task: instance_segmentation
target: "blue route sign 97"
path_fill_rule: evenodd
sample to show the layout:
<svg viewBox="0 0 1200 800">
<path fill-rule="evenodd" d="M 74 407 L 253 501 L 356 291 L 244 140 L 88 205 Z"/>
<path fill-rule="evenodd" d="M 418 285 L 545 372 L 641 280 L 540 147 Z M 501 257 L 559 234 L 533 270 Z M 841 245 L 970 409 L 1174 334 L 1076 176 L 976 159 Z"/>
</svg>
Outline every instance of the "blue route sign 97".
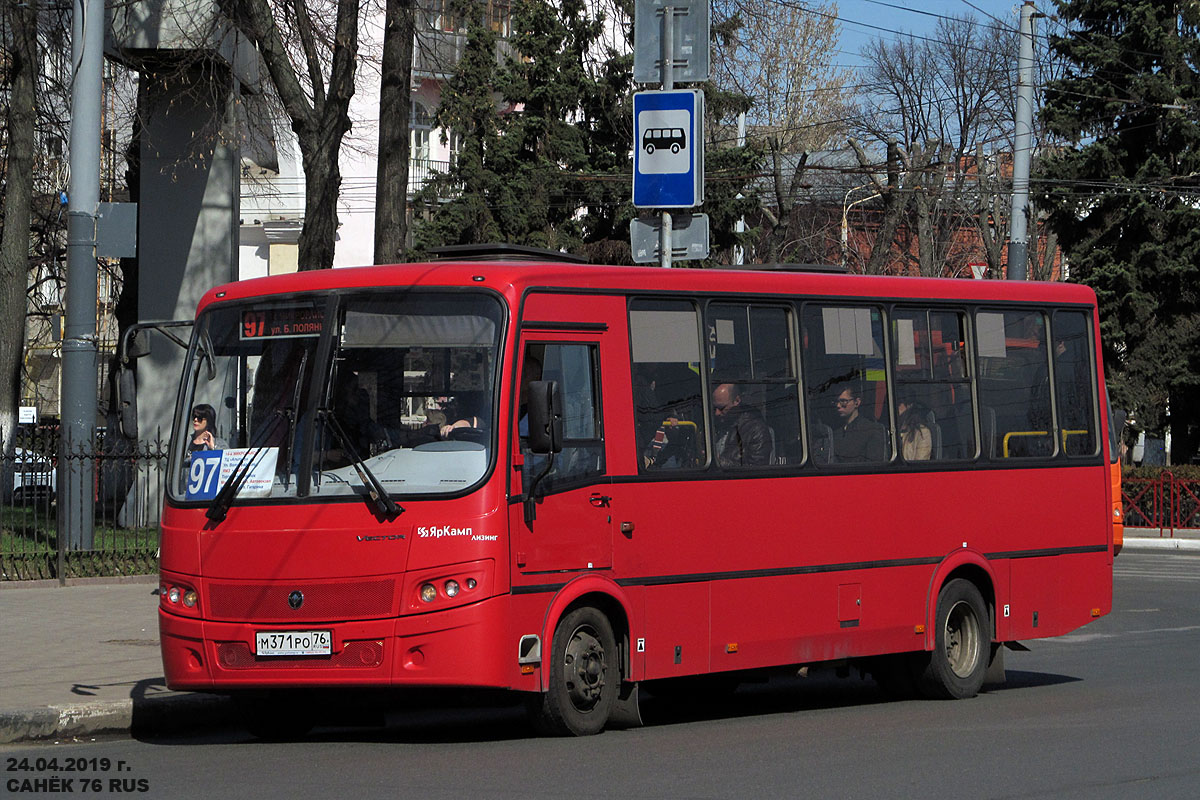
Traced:
<svg viewBox="0 0 1200 800">
<path fill-rule="evenodd" d="M 690 208 L 703 203 L 703 129 L 704 99 L 701 90 L 678 90 L 638 92 L 633 95 L 635 144 L 633 186 L 633 204 L 640 208 Z"/>
</svg>

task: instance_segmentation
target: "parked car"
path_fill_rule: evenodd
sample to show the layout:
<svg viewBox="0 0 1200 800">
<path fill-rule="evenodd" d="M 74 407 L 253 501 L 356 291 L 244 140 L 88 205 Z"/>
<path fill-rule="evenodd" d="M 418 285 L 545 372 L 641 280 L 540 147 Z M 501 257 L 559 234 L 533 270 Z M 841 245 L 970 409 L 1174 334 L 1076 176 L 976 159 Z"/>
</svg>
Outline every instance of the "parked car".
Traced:
<svg viewBox="0 0 1200 800">
<path fill-rule="evenodd" d="M 3 501 L 7 503 L 21 503 L 39 499 L 53 500 L 57 487 L 57 477 L 53 462 L 48 458 L 37 453 L 17 446 L 11 456 L 4 456 L 0 469 L 2 475 Z"/>
</svg>

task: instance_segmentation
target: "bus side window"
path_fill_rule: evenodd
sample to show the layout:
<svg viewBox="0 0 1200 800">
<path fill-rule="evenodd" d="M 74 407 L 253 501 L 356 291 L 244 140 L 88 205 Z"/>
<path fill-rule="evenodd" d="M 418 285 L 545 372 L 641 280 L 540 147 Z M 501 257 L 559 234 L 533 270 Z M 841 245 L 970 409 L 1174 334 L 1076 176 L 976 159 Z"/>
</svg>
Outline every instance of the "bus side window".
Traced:
<svg viewBox="0 0 1200 800">
<path fill-rule="evenodd" d="M 530 345 L 526 351 L 522 381 L 522 401 L 525 383 L 534 380 L 557 381 L 562 388 L 563 404 L 563 449 L 554 458 L 551 468 L 542 482 L 539 490 L 549 493 L 574 485 L 603 473 L 605 469 L 603 432 L 598 375 L 598 348 L 592 344 L 545 344 L 544 346 Z M 525 491 L 546 465 L 546 457 L 530 453 L 526 445 L 528 430 L 526 411 L 522 402 L 518 427 L 524 454 L 523 486 Z"/>
<path fill-rule="evenodd" d="M 714 398 L 712 420 L 715 458 L 726 468 L 798 464 L 801 458 L 800 425 L 797 378 L 791 340 L 790 309 L 763 305 L 712 303 L 706 312 L 706 333 L 708 341 L 709 389 Z M 727 383 L 731 388 L 721 390 L 720 403 L 728 393 L 738 398 L 731 414 L 718 413 L 717 389 Z M 737 446 L 742 439 L 750 441 L 751 445 Z"/>
<path fill-rule="evenodd" d="M 697 309 L 691 301 L 636 299 L 631 301 L 629 315 L 633 366 L 635 421 L 640 472 L 700 468 L 708 462 L 704 418 L 703 384 L 700 372 L 701 354 Z"/>
<path fill-rule="evenodd" d="M 898 449 L 904 461 L 965 459 L 974 457 L 975 437 L 971 387 L 966 354 L 966 322 L 964 314 L 955 310 L 897 308 L 892 311 L 892 363 L 896 397 Z"/>
<path fill-rule="evenodd" d="M 1052 456 L 1056 451 L 1050 388 L 1045 316 L 1039 311 L 981 311 L 976 314 L 976 340 L 979 378 L 978 387 L 981 415 L 995 419 L 993 440 L 985 443 L 985 451 L 998 458 L 1043 458 Z"/>
<path fill-rule="evenodd" d="M 1059 446 L 1069 456 L 1093 456 L 1098 450 L 1094 386 L 1096 382 L 1092 365 L 1094 349 L 1091 344 L 1089 315 L 1076 311 L 1057 311 L 1052 317 L 1054 352 L 1055 398 L 1059 428 Z"/>
<path fill-rule="evenodd" d="M 891 459 L 890 420 L 883 342 L 883 319 L 881 310 L 873 306 L 843 306 L 805 304 L 802 314 L 802 361 L 808 413 L 809 449 L 816 463 L 849 464 L 859 463 L 880 464 Z M 827 463 L 822 450 L 831 440 L 832 452 Z M 825 434 L 826 428 L 833 433 L 829 438 Z"/>
</svg>

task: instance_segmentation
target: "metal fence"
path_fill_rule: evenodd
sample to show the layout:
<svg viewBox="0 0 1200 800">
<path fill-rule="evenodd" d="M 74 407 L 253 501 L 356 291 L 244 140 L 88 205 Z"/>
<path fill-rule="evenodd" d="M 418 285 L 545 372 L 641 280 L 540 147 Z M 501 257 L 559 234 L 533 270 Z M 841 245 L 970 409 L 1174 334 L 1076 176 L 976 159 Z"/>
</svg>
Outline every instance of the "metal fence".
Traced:
<svg viewBox="0 0 1200 800">
<path fill-rule="evenodd" d="M 1128 527 L 1158 528 L 1161 536 L 1169 536 L 1178 529 L 1200 529 L 1200 480 L 1178 478 L 1169 471 L 1165 471 L 1157 478 L 1124 478 L 1122 485 L 1124 524 Z"/>
<path fill-rule="evenodd" d="M 64 447 L 55 428 L 19 432 L 12 447 L 0 447 L 0 581 L 148 574 L 158 571 L 158 517 L 166 476 L 166 442 L 136 443 L 121 438 L 98 435 L 94 441 L 75 447 Z M 59 481 L 60 468 L 89 467 L 92 477 L 91 501 L 94 505 L 94 531 L 86 537 L 90 545 L 85 549 L 61 536 Z"/>
</svg>

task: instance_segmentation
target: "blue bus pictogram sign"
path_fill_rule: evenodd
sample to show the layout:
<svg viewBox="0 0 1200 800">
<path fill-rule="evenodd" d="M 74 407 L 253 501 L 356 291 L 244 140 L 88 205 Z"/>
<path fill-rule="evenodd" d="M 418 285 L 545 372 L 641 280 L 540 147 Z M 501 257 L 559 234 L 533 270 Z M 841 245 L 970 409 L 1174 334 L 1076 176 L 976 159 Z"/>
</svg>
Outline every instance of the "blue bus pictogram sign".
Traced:
<svg viewBox="0 0 1200 800">
<path fill-rule="evenodd" d="M 703 93 L 698 90 L 680 90 L 639 92 L 634 94 L 634 122 L 635 138 L 633 196 L 634 206 L 642 208 L 690 208 L 703 203 Z"/>
</svg>

